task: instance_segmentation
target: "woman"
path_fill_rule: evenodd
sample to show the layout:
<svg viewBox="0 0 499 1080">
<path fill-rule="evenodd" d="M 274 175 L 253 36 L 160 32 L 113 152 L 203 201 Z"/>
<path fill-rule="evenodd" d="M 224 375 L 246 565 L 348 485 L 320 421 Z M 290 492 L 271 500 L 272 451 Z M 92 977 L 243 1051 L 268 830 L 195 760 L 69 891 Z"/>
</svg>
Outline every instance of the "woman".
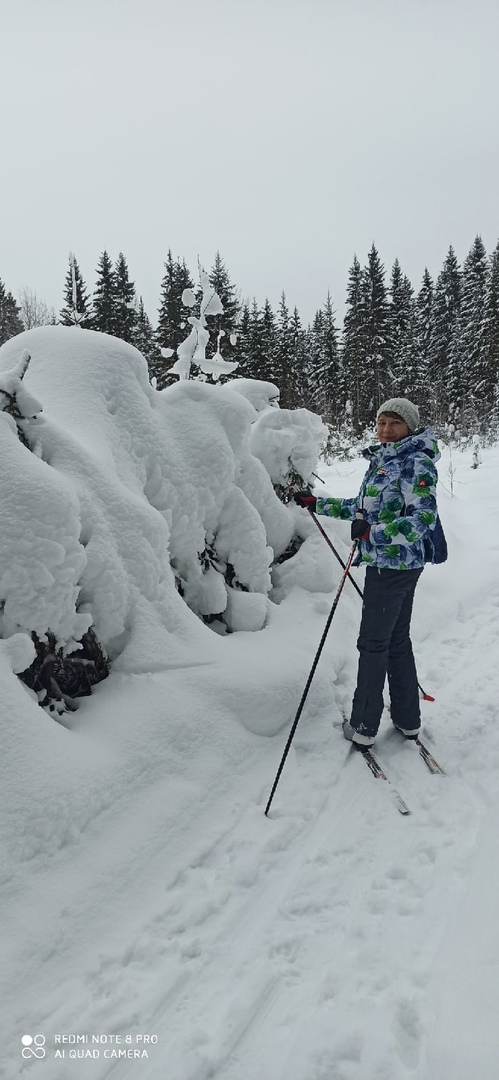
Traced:
<svg viewBox="0 0 499 1080">
<path fill-rule="evenodd" d="M 383 687 L 388 673 L 392 723 L 408 738 L 417 738 L 421 724 L 417 678 L 409 631 L 415 589 L 426 561 L 442 562 L 446 556 L 445 540 L 437 517 L 436 494 L 437 474 L 435 463 L 441 455 L 432 429 L 419 427 L 419 408 L 406 398 L 394 398 L 382 403 L 377 414 L 377 432 L 380 443 L 362 451 L 370 463 L 358 496 L 352 499 L 315 498 L 308 492 L 298 492 L 294 497 L 300 506 L 334 518 L 352 519 L 351 538 L 359 542 L 359 552 L 355 565 L 366 565 L 363 613 L 357 645 L 360 654 L 357 680 L 350 720 L 343 723 L 344 737 L 363 748 L 372 746 L 379 727 L 383 709 Z"/>
</svg>

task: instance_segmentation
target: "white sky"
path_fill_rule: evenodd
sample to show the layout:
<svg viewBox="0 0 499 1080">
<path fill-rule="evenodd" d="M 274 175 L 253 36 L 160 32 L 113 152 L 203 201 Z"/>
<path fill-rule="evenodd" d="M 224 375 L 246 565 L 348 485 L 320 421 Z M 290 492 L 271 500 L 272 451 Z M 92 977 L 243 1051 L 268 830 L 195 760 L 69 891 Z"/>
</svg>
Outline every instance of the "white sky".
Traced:
<svg viewBox="0 0 499 1080">
<path fill-rule="evenodd" d="M 462 262 L 478 231 L 490 253 L 499 238 L 497 180 L 499 173 L 499 0 L 188 0 L 0 0 L 0 85 L 2 92 L 0 235 L 0 277 L 14 293 L 26 284 L 59 310 L 70 248 L 74 252 L 91 291 L 100 252 L 106 247 L 114 259 L 121 249 L 154 323 L 167 249 L 184 256 L 194 273 L 198 253 L 208 268 L 218 247 L 243 295 L 277 303 L 282 288 L 308 321 L 329 290 L 340 315 L 354 251 L 364 264 L 373 239 L 388 270 L 396 257 L 417 288 L 426 263 L 435 277 L 452 242 Z"/>
</svg>

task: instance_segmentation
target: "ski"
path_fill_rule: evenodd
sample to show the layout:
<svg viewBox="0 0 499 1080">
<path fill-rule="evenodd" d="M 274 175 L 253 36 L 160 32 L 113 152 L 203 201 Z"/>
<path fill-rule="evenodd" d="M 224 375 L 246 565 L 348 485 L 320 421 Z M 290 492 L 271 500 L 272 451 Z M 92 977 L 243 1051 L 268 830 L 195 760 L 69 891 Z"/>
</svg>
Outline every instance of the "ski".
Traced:
<svg viewBox="0 0 499 1080">
<path fill-rule="evenodd" d="M 352 744 L 352 749 L 361 754 L 373 775 L 378 779 L 382 779 L 388 784 L 393 800 L 398 811 L 403 815 L 409 815 L 411 811 L 396 789 L 395 789 L 381 766 L 370 749 L 364 748 L 358 744 Z"/>
<path fill-rule="evenodd" d="M 420 755 L 430 771 L 434 774 L 446 775 L 443 769 L 439 764 L 423 742 L 418 738 L 412 741 L 414 741 L 418 747 Z"/>
<path fill-rule="evenodd" d="M 406 736 L 396 728 L 393 729 L 404 738 L 408 742 L 413 742 L 418 748 L 419 754 L 431 772 L 434 774 L 446 775 L 443 769 L 436 760 L 427 747 L 419 738 L 410 738 Z"/>
<path fill-rule="evenodd" d="M 403 735 L 399 728 L 393 725 L 393 730 L 403 737 L 407 741 L 412 741 L 417 745 L 420 755 L 430 771 L 435 774 L 445 775 L 445 771 L 439 764 L 426 746 L 419 737 L 415 738 L 409 738 Z M 390 716 L 390 709 L 389 705 L 384 706 Z"/>
</svg>

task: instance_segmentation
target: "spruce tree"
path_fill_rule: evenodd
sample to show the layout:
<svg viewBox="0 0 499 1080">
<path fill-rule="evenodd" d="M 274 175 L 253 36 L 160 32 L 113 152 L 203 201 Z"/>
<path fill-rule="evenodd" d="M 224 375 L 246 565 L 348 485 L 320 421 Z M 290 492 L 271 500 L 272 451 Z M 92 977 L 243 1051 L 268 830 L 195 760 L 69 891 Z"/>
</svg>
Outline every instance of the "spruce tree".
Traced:
<svg viewBox="0 0 499 1080">
<path fill-rule="evenodd" d="M 258 380 L 265 378 L 265 359 L 263 349 L 262 336 L 261 317 L 257 302 L 254 297 L 251 306 L 248 310 L 248 317 L 246 339 L 247 364 L 246 365 L 247 377 Z"/>
<path fill-rule="evenodd" d="M 223 261 L 219 251 L 217 251 L 214 264 L 209 274 L 209 281 L 214 290 L 219 296 L 224 309 L 223 313 L 214 317 L 210 337 L 215 348 L 219 332 L 223 331 L 223 336 L 220 340 L 219 350 L 224 359 L 231 361 L 235 359 L 236 346 L 231 344 L 230 337 L 237 331 L 241 309 L 241 302 L 237 294 L 236 287 L 231 283 L 228 271 Z"/>
<path fill-rule="evenodd" d="M 485 399 L 486 373 L 487 366 L 485 332 L 489 268 L 485 249 L 481 237 L 477 236 L 463 265 L 461 299 L 456 328 L 456 335 L 452 346 L 449 379 L 454 407 L 454 417 L 463 433 L 471 435 L 476 432 L 477 425 L 487 429 L 491 401 Z"/>
<path fill-rule="evenodd" d="M 437 424 L 443 425 L 452 419 L 453 407 L 452 396 L 457 391 L 456 382 L 458 375 L 456 370 L 450 371 L 451 360 L 457 332 L 461 294 L 461 273 L 453 247 L 451 245 L 435 285 L 433 308 L 433 324 L 432 345 L 430 359 L 430 377 L 434 382 L 436 399 L 434 418 Z"/>
<path fill-rule="evenodd" d="M 266 298 L 264 304 L 261 314 L 260 324 L 262 355 L 262 364 L 260 377 L 265 381 L 275 381 L 272 376 L 275 366 L 276 334 L 276 321 L 274 312 L 268 298 Z"/>
<path fill-rule="evenodd" d="M 137 314 L 135 306 L 135 284 L 130 281 L 128 267 L 124 255 L 120 252 L 115 266 L 114 275 L 115 335 L 124 341 L 130 343 L 132 342 L 137 318 Z"/>
<path fill-rule="evenodd" d="M 335 315 L 331 296 L 329 290 L 324 307 L 316 313 L 309 336 L 310 369 L 309 374 L 309 390 L 310 406 L 320 413 L 327 422 L 337 425 L 341 423 L 344 409 L 344 390 L 342 382 Z"/>
<path fill-rule="evenodd" d="M 185 289 L 194 289 L 194 284 L 189 271 L 184 260 L 174 260 L 170 249 L 165 264 L 165 273 L 161 285 L 160 307 L 158 314 L 158 323 L 155 335 L 157 349 L 155 357 L 150 366 L 150 373 L 156 377 L 158 388 L 163 388 L 169 380 L 168 371 L 176 359 L 176 349 L 186 336 L 186 322 L 192 313 L 190 308 L 186 307 L 182 304 L 182 295 Z M 165 359 L 160 355 L 162 348 L 170 348 L 174 350 L 173 358 Z"/>
<path fill-rule="evenodd" d="M 371 419 L 369 400 L 369 390 L 366 390 L 366 311 L 363 274 L 358 258 L 355 254 L 349 277 L 343 331 L 342 358 L 345 387 L 349 409 L 355 434 L 360 434 Z"/>
<path fill-rule="evenodd" d="M 270 381 L 274 382 L 280 390 L 280 402 L 282 408 L 290 408 L 294 399 L 294 340 L 285 293 L 282 292 L 277 317 L 275 344 L 272 367 L 272 376 Z"/>
<path fill-rule="evenodd" d="M 100 256 L 97 271 L 97 281 L 93 296 L 94 329 L 112 335 L 117 335 L 117 312 L 116 279 L 111 260 L 105 249 Z"/>
<path fill-rule="evenodd" d="M 423 405 L 428 419 L 433 418 L 435 413 L 436 403 L 433 381 L 430 377 L 430 359 L 433 347 L 433 334 L 434 326 L 433 311 L 434 291 L 432 278 L 427 268 L 425 268 L 420 289 L 417 296 L 415 309 L 414 332 L 414 355 L 415 359 L 414 380 L 414 399 L 416 403 Z"/>
<path fill-rule="evenodd" d="M 66 277 L 64 295 L 65 308 L 61 309 L 59 321 L 62 325 L 73 326 L 79 326 L 83 328 L 93 328 L 93 316 L 91 302 L 75 256 L 70 252 L 69 259 L 69 265 Z"/>
<path fill-rule="evenodd" d="M 374 243 L 368 255 L 368 263 L 363 272 L 362 281 L 362 293 L 364 309 L 365 377 L 365 397 L 368 402 L 367 411 L 364 418 L 367 423 L 372 422 L 373 415 L 383 400 L 392 395 L 392 380 L 390 374 L 390 364 L 393 353 L 391 337 L 390 314 L 385 283 L 385 272 Z"/>
<path fill-rule="evenodd" d="M 322 370 L 323 348 L 324 317 L 322 309 L 318 309 L 315 314 L 311 325 L 308 330 L 309 363 L 307 385 L 307 396 L 310 408 L 326 417 L 326 400 L 323 391 L 323 381 L 321 377 Z"/>
<path fill-rule="evenodd" d="M 297 307 L 295 306 L 291 317 L 289 326 L 291 338 L 291 359 L 286 390 L 287 394 L 287 407 L 296 409 L 304 406 L 307 398 L 309 366 L 310 362 L 309 349 L 309 341 L 306 332 L 302 326 L 301 319 Z"/>
<path fill-rule="evenodd" d="M 158 320 L 156 332 L 156 341 L 159 348 L 171 348 L 175 350 L 177 345 L 182 341 L 184 336 L 181 329 L 183 318 L 180 314 L 180 305 L 176 294 L 175 279 L 177 264 L 173 258 L 170 248 L 165 263 L 165 274 L 161 283 L 160 307 L 158 313 Z"/>
<path fill-rule="evenodd" d="M 146 360 L 149 366 L 152 362 L 156 352 L 155 335 L 149 318 L 145 311 L 142 296 L 140 296 L 136 312 L 136 319 L 133 331 L 132 343 L 142 354 Z"/>
<path fill-rule="evenodd" d="M 20 309 L 15 300 L 11 292 L 6 291 L 4 284 L 0 278 L 0 345 L 11 338 L 22 332 L 24 328 L 20 315 Z"/>
<path fill-rule="evenodd" d="M 390 337 L 391 359 L 389 363 L 389 371 L 391 378 L 391 393 L 395 396 L 409 396 L 414 393 L 415 372 L 414 335 L 414 307 L 413 290 L 409 280 L 402 272 L 397 258 L 392 269 L 390 293 Z"/>
</svg>

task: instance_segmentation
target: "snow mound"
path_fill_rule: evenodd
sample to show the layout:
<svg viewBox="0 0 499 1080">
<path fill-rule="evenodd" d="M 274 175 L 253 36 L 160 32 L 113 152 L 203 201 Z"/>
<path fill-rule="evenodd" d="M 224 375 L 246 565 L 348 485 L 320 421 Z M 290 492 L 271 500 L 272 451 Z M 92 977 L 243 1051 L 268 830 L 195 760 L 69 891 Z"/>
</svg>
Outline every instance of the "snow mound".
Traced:
<svg viewBox="0 0 499 1080">
<path fill-rule="evenodd" d="M 251 731 L 267 734 L 285 722 L 307 672 L 302 662 L 293 673 L 267 660 L 267 630 L 279 609 L 273 601 L 271 571 L 284 553 L 286 570 L 280 583 L 279 601 L 294 590 L 293 565 L 303 583 L 303 568 L 292 553 L 313 526 L 305 512 L 279 501 L 266 468 L 250 448 L 257 416 L 253 403 L 229 387 L 184 380 L 159 392 L 150 385 L 145 360 L 135 348 L 109 336 L 75 327 L 39 327 L 7 342 L 0 348 L 0 430 L 2 527 L 0 537 L 0 755 L 7 780 L 6 801 L 13 811 L 3 824 L 14 864 L 54 852 L 82 837 L 89 822 L 116 799 L 127 798 L 130 781 L 147 786 L 170 776 L 185 768 L 193 744 L 204 761 L 211 760 L 215 737 L 225 753 L 239 755 L 237 739 Z M 90 625 L 111 662 L 111 676 L 59 724 L 39 708 L 40 690 L 16 678 L 32 668 L 41 642 L 61 652 L 69 665 Z M 304 427 L 302 411 L 294 438 L 299 443 Z M 249 690 L 266 673 L 256 699 Z M 23 390 L 25 411 L 12 405 Z M 272 429 L 266 444 L 281 438 L 280 430 Z M 232 719 L 240 735 L 226 735 Z M 269 714 L 269 679 L 274 697 Z"/>
<path fill-rule="evenodd" d="M 271 409 L 257 418 L 247 379 L 244 391 L 185 380 L 158 392 L 150 385 L 145 360 L 135 348 L 109 336 L 77 327 L 39 327 L 8 341 L 0 350 L 0 389 L 23 394 L 29 408 L 19 424 L 28 444 L 21 443 L 13 416 L 0 412 L 0 451 L 6 466 L 0 481 L 3 521 L 0 545 L 0 634 L 35 633 L 42 642 L 49 631 L 66 654 L 75 648 L 90 624 L 110 658 L 127 670 L 143 670 L 147 654 L 153 668 L 161 655 L 163 665 L 208 641 L 208 653 L 220 648 L 201 620 L 222 619 L 224 630 L 261 630 L 267 619 L 272 563 L 287 547 L 296 529 L 296 514 L 277 499 L 268 470 L 282 480 L 289 459 L 307 475 L 316 463 L 322 422 L 304 409 L 292 414 Z M 256 402 L 277 391 L 271 384 L 256 384 Z"/>
<path fill-rule="evenodd" d="M 59 473 L 26 449 L 18 439 L 15 422 L 6 413 L 0 413 L 0 453 L 4 467 L 0 475 L 0 499 L 2 507 L 2 528 L 0 534 L 0 596 L 3 601 L 3 611 L 0 615 L 0 630 L 4 638 L 19 631 L 33 631 L 42 638 L 49 627 L 62 644 L 78 639 L 92 622 L 88 614 L 77 614 L 75 606 L 78 594 L 78 582 L 84 571 L 86 561 L 84 549 L 79 540 L 80 529 L 78 501 L 71 487 Z"/>
<path fill-rule="evenodd" d="M 279 389 L 275 384 L 261 380 L 256 380 L 241 378 L 236 378 L 228 383 L 224 384 L 231 392 L 235 391 L 245 397 L 253 406 L 257 413 L 261 412 L 269 407 L 275 408 L 279 408 Z"/>
<path fill-rule="evenodd" d="M 291 410 L 276 410 L 262 412 L 252 426 L 250 438 L 250 449 L 263 463 L 274 484 L 281 484 L 292 474 L 298 474 L 306 483 L 311 480 L 312 474 L 317 467 L 317 447 L 327 437 L 328 431 L 319 416 L 305 409 Z"/>
</svg>

